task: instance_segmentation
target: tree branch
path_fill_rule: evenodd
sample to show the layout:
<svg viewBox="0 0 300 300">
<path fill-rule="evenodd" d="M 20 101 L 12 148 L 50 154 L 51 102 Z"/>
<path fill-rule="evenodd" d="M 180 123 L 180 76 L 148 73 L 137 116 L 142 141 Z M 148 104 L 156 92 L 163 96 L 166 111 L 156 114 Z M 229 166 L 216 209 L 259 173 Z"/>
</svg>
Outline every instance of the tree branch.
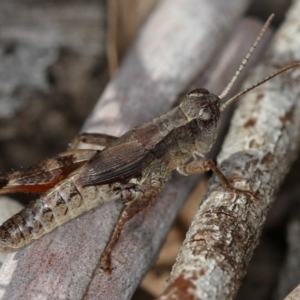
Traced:
<svg viewBox="0 0 300 300">
<path fill-rule="evenodd" d="M 225 192 L 217 178 L 212 180 L 207 194 L 193 222 L 173 269 L 171 277 L 160 299 L 181 299 L 184 294 L 185 298 L 198 299 L 233 299 L 245 273 L 247 265 L 257 244 L 267 212 L 280 185 L 297 155 L 299 150 L 300 122 L 300 105 L 299 68 L 281 75 L 247 94 L 241 103 L 232 120 L 232 125 L 218 160 L 221 169 L 230 181 L 240 189 L 253 190 L 260 200 L 256 202 L 243 196 Z M 295 35 L 300 25 L 298 16 L 300 11 L 300 2 L 296 1 L 290 9 L 286 20 L 273 41 L 263 63 L 258 66 L 245 85 L 249 86 L 272 72 L 279 67 L 292 61 L 300 61 L 299 46 L 299 40 L 295 39 Z"/>
</svg>

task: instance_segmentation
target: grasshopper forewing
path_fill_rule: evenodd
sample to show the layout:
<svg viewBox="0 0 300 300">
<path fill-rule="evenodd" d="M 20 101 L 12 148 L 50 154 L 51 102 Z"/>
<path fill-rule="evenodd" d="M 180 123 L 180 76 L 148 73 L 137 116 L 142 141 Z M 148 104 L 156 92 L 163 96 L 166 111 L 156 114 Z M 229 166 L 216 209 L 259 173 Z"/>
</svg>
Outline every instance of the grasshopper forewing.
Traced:
<svg viewBox="0 0 300 300">
<path fill-rule="evenodd" d="M 0 252 L 11 252 L 19 249 L 44 235 L 63 223 L 104 202 L 115 200 L 121 201 L 124 205 L 120 218 L 108 243 L 101 257 L 101 262 L 103 270 L 109 273 L 111 269 L 111 253 L 118 240 L 124 224 L 136 214 L 151 204 L 170 177 L 173 170 L 177 169 L 180 173 L 187 175 L 212 170 L 218 177 L 227 191 L 242 194 L 255 200 L 259 198 L 250 191 L 245 191 L 234 188 L 228 180 L 211 160 L 206 158 L 205 154 L 210 150 L 216 139 L 220 125 L 222 111 L 231 103 L 243 94 L 279 74 L 289 69 L 300 66 L 300 63 L 294 63 L 284 67 L 223 103 L 222 100 L 226 95 L 262 37 L 273 18 L 272 14 L 262 29 L 234 76 L 219 97 L 203 89 L 196 89 L 189 92 L 179 106 L 127 132 L 118 138 L 102 134 L 82 134 L 77 137 L 70 150 L 27 169 L 11 173 L 0 177 L 0 194 L 19 192 L 34 192 L 44 193 L 40 198 L 2 224 L 0 228 Z M 105 147 L 102 151 L 90 150 L 75 150 L 77 145 L 81 141 L 88 143 L 99 144 Z"/>
</svg>

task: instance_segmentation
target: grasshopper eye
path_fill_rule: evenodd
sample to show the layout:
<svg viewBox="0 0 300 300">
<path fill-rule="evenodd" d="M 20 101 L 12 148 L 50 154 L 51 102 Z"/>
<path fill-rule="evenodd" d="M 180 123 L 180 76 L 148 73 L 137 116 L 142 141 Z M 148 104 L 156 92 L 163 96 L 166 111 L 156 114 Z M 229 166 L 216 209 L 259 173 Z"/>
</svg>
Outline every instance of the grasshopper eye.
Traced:
<svg viewBox="0 0 300 300">
<path fill-rule="evenodd" d="M 206 107 L 202 107 L 199 111 L 199 116 L 202 120 L 207 121 L 211 119 L 212 119 L 211 109 L 210 111 L 209 106 L 204 106 Z"/>
</svg>

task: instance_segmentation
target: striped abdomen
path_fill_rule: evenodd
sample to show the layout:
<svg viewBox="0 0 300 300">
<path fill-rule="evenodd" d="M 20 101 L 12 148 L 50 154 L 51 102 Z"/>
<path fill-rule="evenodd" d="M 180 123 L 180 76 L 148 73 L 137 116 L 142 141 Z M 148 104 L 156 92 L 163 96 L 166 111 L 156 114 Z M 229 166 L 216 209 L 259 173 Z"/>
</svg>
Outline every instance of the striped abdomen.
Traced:
<svg viewBox="0 0 300 300">
<path fill-rule="evenodd" d="M 69 220 L 96 206 L 100 203 L 112 200 L 113 198 L 118 197 L 117 192 L 112 190 L 108 185 L 81 187 L 77 184 L 79 174 L 76 170 L 70 177 L 64 180 L 37 200 L 32 202 L 26 207 L 5 222 L 0 227 L 0 252 L 13 252 L 46 234 Z"/>
</svg>

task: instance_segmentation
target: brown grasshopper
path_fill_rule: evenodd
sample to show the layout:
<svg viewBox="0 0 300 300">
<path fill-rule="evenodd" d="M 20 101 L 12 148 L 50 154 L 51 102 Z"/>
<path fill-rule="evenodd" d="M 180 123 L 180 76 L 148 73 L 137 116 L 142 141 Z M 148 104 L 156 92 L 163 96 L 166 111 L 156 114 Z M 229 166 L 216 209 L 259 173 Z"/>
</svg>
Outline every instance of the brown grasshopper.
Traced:
<svg viewBox="0 0 300 300">
<path fill-rule="evenodd" d="M 231 98 L 225 104 L 221 101 L 226 95 L 251 55 L 270 23 L 273 16 L 271 16 L 261 30 L 254 43 L 234 76 L 219 97 L 203 89 L 196 89 L 189 92 L 179 106 L 166 113 L 127 132 L 118 138 L 102 134 L 93 134 L 83 133 L 76 138 L 68 152 L 62 153 L 51 159 L 45 160 L 36 165 L 21 171 L 17 171 L 0 177 L 0 194 L 22 192 L 45 193 L 37 200 L 32 202 L 18 213 L 2 224 L 0 228 L 0 252 L 11 252 L 16 251 L 71 219 L 96 206 L 107 201 L 118 200 L 124 204 L 124 208 L 110 240 L 101 256 L 102 267 L 108 274 L 111 270 L 111 253 L 118 240 L 124 224 L 136 214 L 150 205 L 161 190 L 175 168 L 184 175 L 193 174 L 211 170 L 217 175 L 227 191 L 246 195 L 257 201 L 256 196 L 250 191 L 245 191 L 234 188 L 214 163 L 205 156 L 214 143 L 219 130 L 222 111 L 231 103 L 243 94 L 283 72 L 300 65 L 300 62 L 288 65 Z M 104 146 L 104 150 L 75 150 L 80 142 L 96 144 Z"/>
</svg>

